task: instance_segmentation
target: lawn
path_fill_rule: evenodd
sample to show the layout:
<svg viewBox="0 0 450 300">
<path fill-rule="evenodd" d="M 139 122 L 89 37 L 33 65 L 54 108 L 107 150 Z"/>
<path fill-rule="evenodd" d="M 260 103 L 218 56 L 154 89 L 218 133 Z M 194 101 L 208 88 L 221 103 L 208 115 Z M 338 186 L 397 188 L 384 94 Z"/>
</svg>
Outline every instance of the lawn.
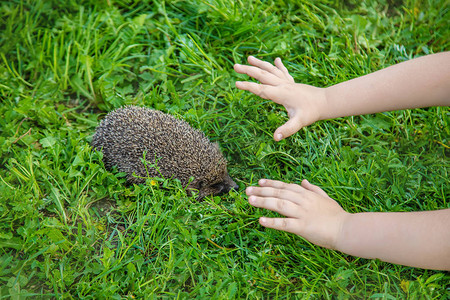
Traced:
<svg viewBox="0 0 450 300">
<path fill-rule="evenodd" d="M 99 1 L 13 0 L 0 2 L 0 298 L 129 299 L 152 298 L 201 299 L 337 299 L 344 298 L 417 299 L 444 299 L 450 297 L 450 273 L 408 267 L 354 257 L 316 246 L 298 236 L 261 227 L 257 219 L 263 215 L 277 215 L 249 206 L 243 189 L 263 177 L 298 183 L 304 178 L 321 187 L 349 212 L 382 211 L 412 211 L 450 208 L 450 112 L 448 107 L 399 111 L 321 121 L 304 128 L 286 140 L 274 142 L 272 132 L 288 118 L 284 108 L 234 87 L 234 81 L 248 78 L 233 72 L 233 63 L 245 63 L 248 54 L 271 61 L 280 56 L 297 82 L 326 87 L 418 56 L 450 50 L 450 10 L 448 1 L 352 1 L 234 1 L 230 0 L 158 1 L 105 0 Z M 163 179 L 148 181 L 147 185 L 127 185 L 123 173 L 105 170 L 100 153 L 92 150 L 90 144 L 95 128 L 108 111 L 127 104 L 151 107 L 184 119 L 219 144 L 229 163 L 227 170 L 240 187 L 239 191 L 198 201 L 175 180 Z"/>
</svg>

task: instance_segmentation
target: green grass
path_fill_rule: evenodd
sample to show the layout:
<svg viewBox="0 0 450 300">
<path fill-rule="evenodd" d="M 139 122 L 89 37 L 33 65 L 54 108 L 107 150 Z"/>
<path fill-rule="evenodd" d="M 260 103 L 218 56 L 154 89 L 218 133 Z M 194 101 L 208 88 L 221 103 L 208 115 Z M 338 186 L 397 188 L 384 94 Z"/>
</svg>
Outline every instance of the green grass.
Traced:
<svg viewBox="0 0 450 300">
<path fill-rule="evenodd" d="M 258 217 L 268 213 L 248 205 L 243 189 L 264 177 L 299 183 L 304 178 L 320 186 L 350 212 L 375 211 L 411 211 L 450 208 L 449 179 L 450 129 L 448 108 L 416 109 L 317 122 L 278 144 L 272 140 L 272 132 L 288 118 L 282 108 L 234 87 L 234 81 L 245 78 L 231 70 L 235 62 L 243 63 L 250 54 L 269 60 L 279 56 L 284 60 L 296 81 L 319 86 L 329 86 L 414 57 L 450 49 L 449 1 L 320 1 L 313 4 L 306 1 L 154 1 L 22 1 L 0 2 L 0 298 L 89 298 L 266 299 L 325 298 L 442 299 L 450 297 L 450 273 L 406 267 L 354 257 L 315 246 L 294 235 L 263 228 L 257 224 Z M 127 186 L 122 173 L 105 171 L 100 155 L 89 147 L 96 125 L 107 112 L 125 104 L 146 105 L 181 117 L 219 143 L 229 162 L 229 172 L 241 187 L 240 191 L 198 202 L 175 181 L 159 180 L 159 186 Z"/>
</svg>

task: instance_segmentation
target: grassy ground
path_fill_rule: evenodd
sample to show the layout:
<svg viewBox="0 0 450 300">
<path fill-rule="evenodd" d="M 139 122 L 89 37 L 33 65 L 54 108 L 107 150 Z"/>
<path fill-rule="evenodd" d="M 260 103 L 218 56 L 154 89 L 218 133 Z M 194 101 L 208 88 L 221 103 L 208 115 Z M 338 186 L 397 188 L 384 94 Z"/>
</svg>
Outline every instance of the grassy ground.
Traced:
<svg viewBox="0 0 450 300">
<path fill-rule="evenodd" d="M 298 182 L 304 178 L 322 187 L 348 211 L 411 211 L 450 208 L 449 172 L 450 132 L 448 108 L 420 109 L 322 121 L 303 129 L 292 137 L 279 143 L 272 141 L 273 130 L 287 119 L 282 108 L 234 87 L 234 81 L 241 77 L 232 71 L 233 62 L 243 63 L 250 54 L 269 60 L 281 56 L 297 81 L 318 86 L 328 86 L 418 56 L 450 49 L 449 1 L 318 1 L 313 4 L 306 1 L 158 1 L 154 3 L 127 1 L 22 1 L 16 0 L 0 3 L 0 298 L 119 298 L 233 299 L 316 298 L 430 298 L 441 299 L 450 297 L 449 273 L 411 268 L 358 258 L 317 247 L 294 235 L 262 228 L 256 221 L 264 212 L 248 205 L 243 189 L 262 177 Z M 126 186 L 123 174 L 105 171 L 99 154 L 91 150 L 89 144 L 98 121 L 109 111 L 125 104 L 143 105 L 165 111 L 185 119 L 220 144 L 229 162 L 229 172 L 241 187 L 240 191 L 198 202 L 184 191 L 176 181 L 160 180 L 161 189 L 156 185 Z"/>
</svg>

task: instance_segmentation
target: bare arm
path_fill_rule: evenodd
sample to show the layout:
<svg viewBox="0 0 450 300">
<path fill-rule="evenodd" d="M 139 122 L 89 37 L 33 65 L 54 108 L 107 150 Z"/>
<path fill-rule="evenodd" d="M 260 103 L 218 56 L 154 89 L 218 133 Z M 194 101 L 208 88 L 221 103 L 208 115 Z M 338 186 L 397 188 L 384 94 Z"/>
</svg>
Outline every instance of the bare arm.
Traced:
<svg viewBox="0 0 450 300">
<path fill-rule="evenodd" d="M 246 191 L 251 205 L 275 211 L 288 218 L 260 218 L 260 222 L 263 226 L 293 233 L 301 236 L 313 243 L 321 246 L 364 258 L 376 258 L 387 262 L 429 269 L 450 270 L 450 209 L 431 211 L 399 213 L 358 213 L 352 214 L 343 210 L 336 201 L 331 198 L 321 189 L 305 180 L 299 185 L 264 179 L 259 181 L 259 187 L 248 187 Z"/>
<path fill-rule="evenodd" d="M 366 258 L 375 258 L 385 261 L 405 265 L 423 268 L 446 270 L 450 270 L 450 209 L 443 210 L 401 213 L 360 213 L 348 215 L 344 222 L 335 248 L 345 253 Z"/>
<path fill-rule="evenodd" d="M 290 120 L 276 130 L 274 134 L 274 140 L 280 140 L 291 135 L 303 127 L 311 124 L 318 120 L 401 109 L 435 106 L 450 106 L 450 52 L 444 52 L 418 58 L 385 68 L 370 74 L 325 88 L 319 88 L 308 85 L 295 83 L 292 77 L 279 58 L 275 59 L 275 66 L 251 56 L 247 59 L 251 66 L 236 64 L 234 68 L 236 72 L 246 74 L 260 81 L 260 84 L 252 82 L 236 82 L 236 86 L 240 89 L 247 90 L 266 99 L 269 99 L 284 106 L 288 112 Z"/>
<path fill-rule="evenodd" d="M 321 119 L 326 119 L 345 116 L 357 115 L 403 109 L 436 106 L 450 106 L 450 51 L 421 57 L 397 64 L 364 76 L 334 85 L 325 89 L 326 99 L 326 105 L 322 111 Z"/>
</svg>

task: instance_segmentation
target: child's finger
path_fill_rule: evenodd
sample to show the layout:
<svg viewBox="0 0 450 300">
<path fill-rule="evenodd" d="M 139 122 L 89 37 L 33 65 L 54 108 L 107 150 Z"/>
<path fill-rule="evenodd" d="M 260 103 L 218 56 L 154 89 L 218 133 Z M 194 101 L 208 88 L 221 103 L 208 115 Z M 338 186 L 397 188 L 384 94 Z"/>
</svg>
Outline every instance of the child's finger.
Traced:
<svg viewBox="0 0 450 300">
<path fill-rule="evenodd" d="M 278 128 L 274 133 L 274 139 L 275 141 L 279 141 L 292 135 L 298 131 L 303 127 L 303 125 L 300 119 L 294 117 L 289 120 L 283 125 Z"/>
<path fill-rule="evenodd" d="M 258 59 L 253 56 L 249 56 L 248 58 L 248 62 L 252 65 L 266 71 L 275 75 L 282 78 L 284 77 L 284 72 L 275 66 L 268 62 L 264 61 Z"/>
<path fill-rule="evenodd" d="M 241 74 L 245 74 L 259 81 L 264 84 L 277 85 L 284 83 L 285 83 L 284 77 L 279 77 L 273 74 L 272 73 L 262 69 L 254 66 L 249 66 L 236 64 L 235 66 L 234 64 L 234 70 L 239 73 Z"/>
<path fill-rule="evenodd" d="M 260 84 L 253 82 L 240 81 L 236 81 L 236 83 L 235 84 L 238 89 L 245 90 L 257 95 L 261 94 L 261 90 L 262 90 L 261 84 Z"/>
<path fill-rule="evenodd" d="M 269 85 L 259 84 L 254 82 L 250 82 L 236 81 L 236 87 L 242 90 L 246 90 L 251 92 L 256 95 L 264 99 L 266 99 L 274 101 L 275 103 L 279 103 L 277 99 L 279 88 Z"/>
<path fill-rule="evenodd" d="M 252 195 L 253 196 L 249 196 L 248 200 L 251 205 L 255 207 L 267 209 L 278 213 L 284 216 L 291 217 L 298 217 L 301 213 L 301 207 L 291 201 L 281 199 L 272 197 L 260 197 Z"/>
<path fill-rule="evenodd" d="M 303 189 L 300 185 L 296 184 L 282 182 L 282 181 L 267 179 L 259 179 L 258 184 L 262 187 L 270 187 L 280 189 L 284 189 L 299 193 L 301 193 Z"/>
<path fill-rule="evenodd" d="M 289 73 L 288 69 L 285 67 L 280 58 L 276 58 L 274 62 L 276 67 L 281 70 L 286 78 L 294 83 L 294 79 L 293 78 Z"/>
<path fill-rule="evenodd" d="M 285 200 L 290 201 L 296 204 L 300 204 L 303 192 L 307 190 L 300 187 L 300 191 L 293 191 L 285 189 L 281 189 L 269 187 L 263 187 L 251 186 L 246 188 L 246 193 L 249 197 L 254 196 L 265 198 L 276 198 Z"/>
<path fill-rule="evenodd" d="M 271 228 L 288 232 L 296 234 L 298 234 L 299 230 L 299 222 L 297 219 L 287 218 L 272 218 L 262 217 L 259 219 L 259 223 L 263 226 L 269 228 Z"/>
<path fill-rule="evenodd" d="M 305 179 L 301 182 L 301 186 L 306 189 L 310 191 L 314 192 L 320 195 L 327 197 L 329 197 L 325 191 L 323 190 L 318 186 L 314 185 L 310 183 Z"/>
</svg>

